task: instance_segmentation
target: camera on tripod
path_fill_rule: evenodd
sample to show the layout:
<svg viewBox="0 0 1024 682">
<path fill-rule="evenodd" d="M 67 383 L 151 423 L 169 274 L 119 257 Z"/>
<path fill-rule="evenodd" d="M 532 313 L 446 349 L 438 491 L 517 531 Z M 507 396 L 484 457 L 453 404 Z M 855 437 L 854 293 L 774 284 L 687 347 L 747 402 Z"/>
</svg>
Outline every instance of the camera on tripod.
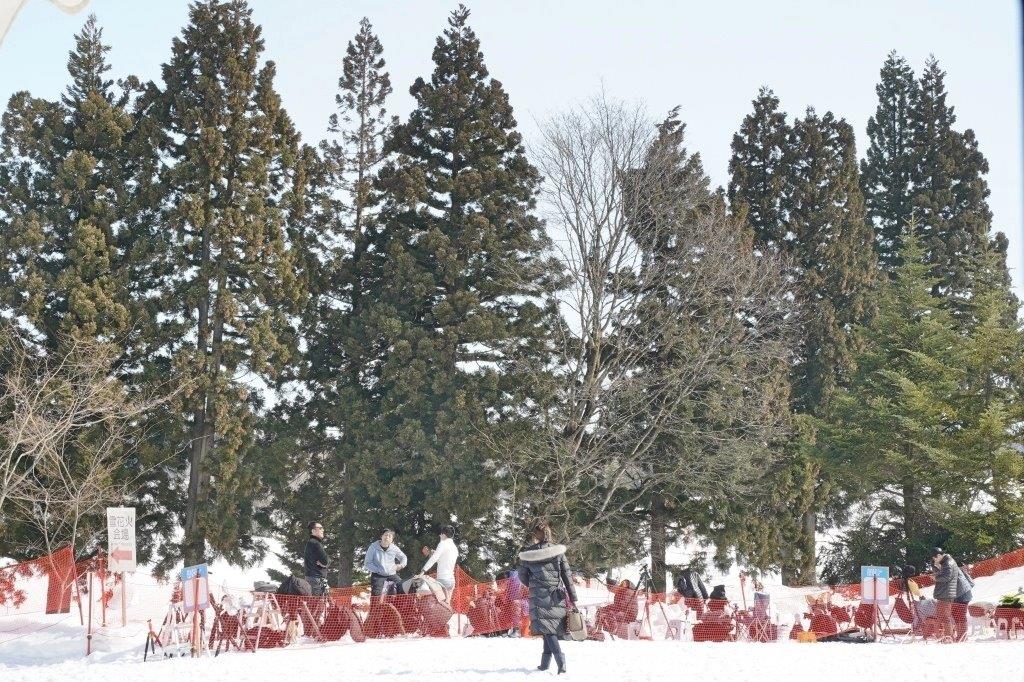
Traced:
<svg viewBox="0 0 1024 682">
<path fill-rule="evenodd" d="M 651 586 L 651 575 L 647 565 L 641 565 L 640 570 L 640 574 L 637 587 L 638 591 L 649 591 Z"/>
</svg>

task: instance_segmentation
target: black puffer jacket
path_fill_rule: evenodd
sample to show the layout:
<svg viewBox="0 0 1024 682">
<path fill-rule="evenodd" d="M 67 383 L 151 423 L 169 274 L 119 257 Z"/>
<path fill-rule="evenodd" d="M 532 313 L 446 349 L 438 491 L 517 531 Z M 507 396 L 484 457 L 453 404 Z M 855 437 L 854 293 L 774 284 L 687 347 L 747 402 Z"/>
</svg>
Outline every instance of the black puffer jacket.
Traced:
<svg viewBox="0 0 1024 682">
<path fill-rule="evenodd" d="M 572 582 L 564 546 L 545 542 L 535 544 L 527 548 L 519 554 L 520 564 L 518 574 L 522 583 L 529 588 L 529 600 L 531 623 L 531 632 L 535 634 L 562 634 L 564 630 L 564 620 L 566 613 L 564 602 L 566 588 L 572 601 L 576 602 L 576 593 Z"/>
</svg>

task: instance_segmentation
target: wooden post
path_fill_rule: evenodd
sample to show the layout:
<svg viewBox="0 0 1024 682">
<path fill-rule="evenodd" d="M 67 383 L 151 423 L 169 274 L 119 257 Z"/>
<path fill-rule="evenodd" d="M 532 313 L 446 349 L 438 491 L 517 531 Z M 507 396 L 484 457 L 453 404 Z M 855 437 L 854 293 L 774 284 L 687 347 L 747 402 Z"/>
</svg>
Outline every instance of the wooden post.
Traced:
<svg viewBox="0 0 1024 682">
<path fill-rule="evenodd" d="M 122 571 L 121 576 L 121 612 L 122 628 L 126 627 L 126 573 Z"/>
<path fill-rule="evenodd" d="M 92 631 L 91 627 L 92 621 L 91 617 L 92 613 L 92 599 L 93 593 L 92 572 L 90 569 L 87 574 L 88 576 L 88 585 L 89 587 L 88 592 L 89 596 L 88 609 L 87 645 L 86 655 L 91 655 L 91 645 Z"/>
</svg>

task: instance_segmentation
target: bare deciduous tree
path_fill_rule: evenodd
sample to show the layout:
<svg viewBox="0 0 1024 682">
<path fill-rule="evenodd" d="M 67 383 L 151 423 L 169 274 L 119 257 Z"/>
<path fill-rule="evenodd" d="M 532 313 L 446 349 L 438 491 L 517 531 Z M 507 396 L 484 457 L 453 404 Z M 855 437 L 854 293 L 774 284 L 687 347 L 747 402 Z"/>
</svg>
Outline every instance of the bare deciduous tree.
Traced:
<svg viewBox="0 0 1024 682">
<path fill-rule="evenodd" d="M 569 283 L 560 300 L 564 319 L 557 345 L 553 401 L 540 407 L 542 423 L 532 440 L 503 444 L 508 456 L 502 472 L 510 481 L 513 507 L 522 514 L 544 513 L 570 544 L 613 546 L 616 524 L 634 522 L 637 508 L 652 491 L 669 485 L 680 494 L 692 497 L 731 493 L 764 454 L 766 443 L 781 425 L 772 403 L 784 389 L 788 352 L 785 288 L 781 265 L 771 257 L 754 252 L 745 229 L 706 188 L 680 179 L 673 150 L 658 148 L 657 130 L 642 110 L 600 97 L 549 122 L 535 160 L 545 177 L 544 196 L 547 222 Z"/>
<path fill-rule="evenodd" d="M 140 417 L 175 394 L 172 390 L 159 399 L 129 395 L 123 384 L 113 377 L 114 348 L 97 342 L 66 339 L 61 353 L 50 356 L 39 354 L 26 344 L 17 331 L 9 327 L 2 332 L 2 376 L 0 404 L 0 531 L 14 523 L 24 523 L 36 532 L 30 549 L 49 553 L 66 544 L 79 550 L 92 539 L 79 536 L 85 518 L 99 519 L 106 506 L 124 502 L 137 487 L 134 481 L 125 478 L 121 467 Z"/>
</svg>

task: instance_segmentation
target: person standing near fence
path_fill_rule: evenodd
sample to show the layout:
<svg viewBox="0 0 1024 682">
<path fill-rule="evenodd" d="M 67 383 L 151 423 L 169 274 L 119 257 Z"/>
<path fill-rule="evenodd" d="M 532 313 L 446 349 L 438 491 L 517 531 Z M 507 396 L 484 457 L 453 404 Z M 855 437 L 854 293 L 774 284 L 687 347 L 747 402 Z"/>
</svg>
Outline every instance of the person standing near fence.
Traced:
<svg viewBox="0 0 1024 682">
<path fill-rule="evenodd" d="M 520 565 L 518 571 L 519 580 L 529 589 L 530 631 L 543 636 L 543 649 L 541 663 L 537 670 L 547 670 L 553 655 L 560 674 L 566 672 L 565 657 L 559 643 L 559 636 L 565 633 L 565 620 L 567 609 L 564 602 L 567 594 L 575 604 L 576 594 L 571 578 L 569 565 L 565 557 L 566 546 L 553 543 L 551 529 L 546 522 L 537 522 L 531 527 L 530 538 L 534 543 L 519 553 Z"/>
<path fill-rule="evenodd" d="M 324 529 L 320 522 L 314 521 L 309 523 L 308 528 L 310 535 L 304 548 L 304 568 L 306 578 L 310 585 L 313 595 L 324 596 L 327 592 L 327 582 L 325 573 L 329 563 L 329 559 L 323 547 Z"/>
<path fill-rule="evenodd" d="M 364 560 L 363 568 L 370 575 L 371 585 L 371 596 L 381 596 L 388 586 L 393 586 L 397 592 L 402 593 L 401 584 L 399 580 L 398 572 L 407 565 L 407 557 L 394 542 L 394 532 L 389 529 L 384 529 L 379 540 L 375 541 L 367 548 Z"/>
<path fill-rule="evenodd" d="M 936 569 L 935 576 L 934 597 L 937 602 L 937 617 L 947 632 L 951 632 L 954 641 L 960 641 L 966 633 L 967 625 L 967 609 L 972 597 L 973 580 L 961 569 L 951 555 L 937 547 L 933 549 L 932 562 Z"/>
<path fill-rule="evenodd" d="M 458 558 L 458 549 L 453 540 L 454 528 L 450 525 L 446 525 L 439 531 L 439 543 L 426 562 L 418 577 L 423 577 L 433 566 L 437 565 L 437 573 L 436 580 L 450 593 L 454 589 L 455 583 L 454 571 Z"/>
</svg>

